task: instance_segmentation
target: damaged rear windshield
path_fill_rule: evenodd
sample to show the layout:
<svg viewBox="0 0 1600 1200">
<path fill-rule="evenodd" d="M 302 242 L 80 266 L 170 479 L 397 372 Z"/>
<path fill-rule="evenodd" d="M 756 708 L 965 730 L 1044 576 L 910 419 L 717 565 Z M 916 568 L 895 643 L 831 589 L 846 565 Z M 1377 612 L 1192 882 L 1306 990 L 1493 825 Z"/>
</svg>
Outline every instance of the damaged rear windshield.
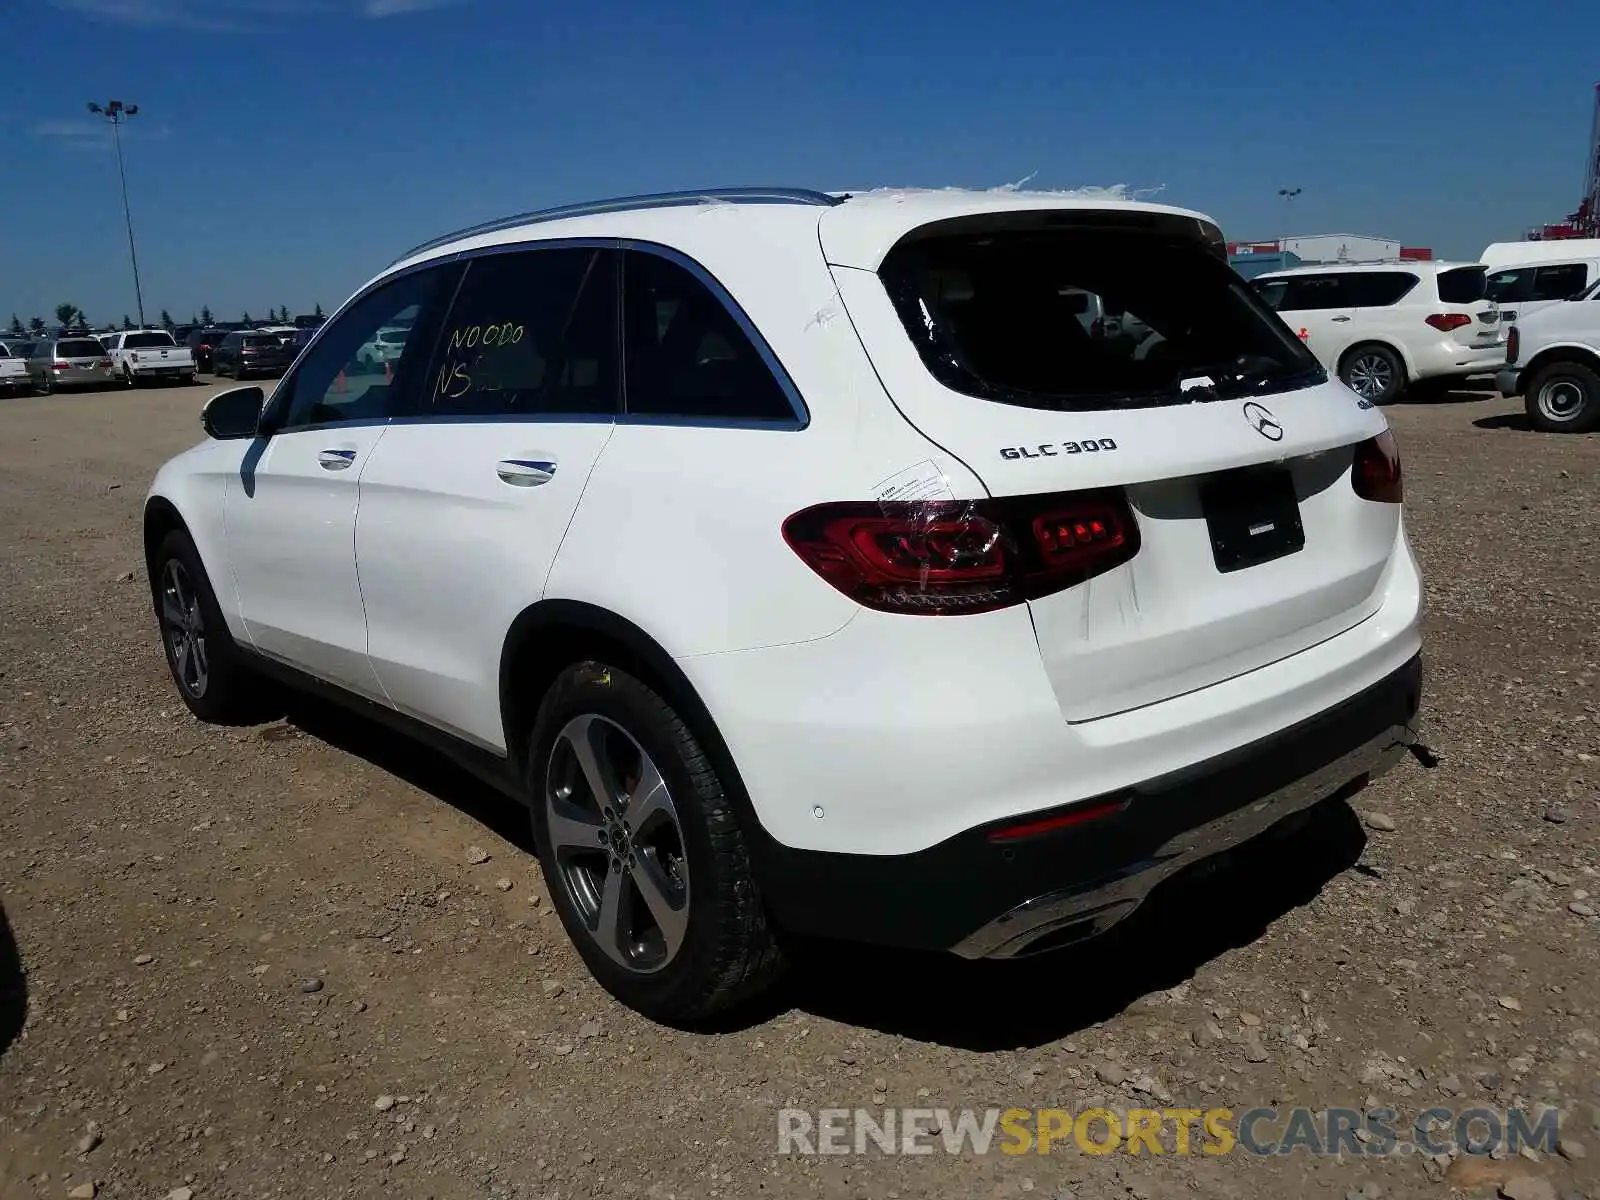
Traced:
<svg viewBox="0 0 1600 1200">
<path fill-rule="evenodd" d="M 1197 241 L 1104 227 L 922 236 L 903 242 L 886 258 L 879 272 L 904 326 L 928 369 L 944 386 L 972 396 L 1027 407 L 1084 410 L 1149 406 L 1283 391 L 1321 379 L 1322 369 L 1301 343 L 1220 258 Z"/>
</svg>

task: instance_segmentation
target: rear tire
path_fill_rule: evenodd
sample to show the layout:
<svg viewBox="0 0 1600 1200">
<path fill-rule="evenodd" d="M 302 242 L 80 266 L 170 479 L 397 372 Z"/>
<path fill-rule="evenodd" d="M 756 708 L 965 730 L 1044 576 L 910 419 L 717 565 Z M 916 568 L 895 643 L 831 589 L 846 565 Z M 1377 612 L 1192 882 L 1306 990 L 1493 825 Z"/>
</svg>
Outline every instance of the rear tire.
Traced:
<svg viewBox="0 0 1600 1200">
<path fill-rule="evenodd" d="M 1357 346 L 1348 351 L 1341 360 L 1338 372 L 1340 379 L 1360 397 L 1376 405 L 1384 405 L 1396 399 L 1406 386 L 1406 370 L 1403 361 L 1395 351 L 1381 344 L 1371 343 Z"/>
<path fill-rule="evenodd" d="M 1565 359 L 1540 368 L 1526 386 L 1524 392 L 1527 415 L 1534 429 L 1545 432 L 1587 432 L 1600 426 L 1600 374 L 1586 364 Z"/>
<path fill-rule="evenodd" d="M 542 701 L 532 731 L 526 783 L 541 864 L 555 909 L 593 976 L 617 999 L 652 1019 L 671 1025 L 697 1022 L 766 990 L 782 972 L 783 957 L 756 887 L 748 847 L 724 783 L 684 719 L 646 683 L 602 662 L 587 661 L 562 671 Z"/>
<path fill-rule="evenodd" d="M 267 717 L 269 690 L 266 684 L 248 670 L 230 634 L 192 540 L 185 531 L 175 530 L 167 534 L 150 563 L 154 607 L 171 676 L 184 703 L 198 719 L 210 723 L 231 725 L 255 723 Z"/>
</svg>

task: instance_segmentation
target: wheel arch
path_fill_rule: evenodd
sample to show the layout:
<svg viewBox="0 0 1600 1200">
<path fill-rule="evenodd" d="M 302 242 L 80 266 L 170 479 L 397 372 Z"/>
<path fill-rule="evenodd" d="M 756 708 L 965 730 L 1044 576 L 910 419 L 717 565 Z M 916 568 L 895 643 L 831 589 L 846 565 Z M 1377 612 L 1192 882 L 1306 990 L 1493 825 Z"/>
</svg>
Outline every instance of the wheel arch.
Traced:
<svg viewBox="0 0 1600 1200">
<path fill-rule="evenodd" d="M 161 544 L 172 531 L 180 531 L 193 538 L 188 526 L 175 504 L 165 496 L 153 495 L 146 499 L 143 516 L 143 547 L 148 581 L 154 597 L 156 586 L 154 567 L 155 556 Z"/>
<path fill-rule="evenodd" d="M 629 620 L 609 610 L 580 601 L 550 598 L 529 606 L 515 618 L 503 643 L 498 680 L 501 714 L 508 761 L 518 781 L 527 774 L 528 737 L 540 704 L 558 674 L 574 663 L 596 658 L 633 674 L 652 687 L 687 721 L 716 769 L 749 837 L 764 835 L 736 765 L 717 724 L 683 669 L 653 637 Z"/>
<path fill-rule="evenodd" d="M 1530 359 L 1525 367 L 1520 368 L 1524 379 L 1531 381 L 1538 372 L 1556 362 L 1571 361 L 1580 363 L 1600 373 L 1600 353 L 1588 345 L 1569 343 L 1561 343 L 1543 348 Z"/>
</svg>

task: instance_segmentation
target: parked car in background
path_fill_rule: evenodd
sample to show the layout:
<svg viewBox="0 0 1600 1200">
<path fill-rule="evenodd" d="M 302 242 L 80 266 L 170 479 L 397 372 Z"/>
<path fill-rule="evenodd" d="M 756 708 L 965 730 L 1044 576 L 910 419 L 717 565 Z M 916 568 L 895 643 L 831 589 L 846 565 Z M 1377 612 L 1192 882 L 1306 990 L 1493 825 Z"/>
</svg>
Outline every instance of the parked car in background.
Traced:
<svg viewBox="0 0 1600 1200">
<path fill-rule="evenodd" d="M 398 361 L 404 351 L 410 332 L 408 328 L 386 328 L 379 331 L 360 348 L 356 356 L 356 364 L 362 371 L 371 372 L 381 370 L 385 365 Z"/>
<path fill-rule="evenodd" d="M 1492 244 L 1486 248 L 1480 261 L 1490 268 L 1487 282 L 1488 296 L 1500 305 L 1502 324 L 1509 324 L 1540 310 L 1583 293 L 1600 279 L 1600 239 L 1556 239 Z"/>
<path fill-rule="evenodd" d="M 279 373 L 289 366 L 294 356 L 292 348 L 285 346 L 279 335 L 254 331 L 234 331 L 213 348 L 213 369 L 216 376 L 230 375 L 239 380 L 244 380 L 257 375 Z"/>
<path fill-rule="evenodd" d="M 216 346 L 228 336 L 229 330 L 215 327 L 203 327 L 191 331 L 185 340 L 187 346 L 195 360 L 197 370 L 206 373 L 211 373 L 213 369 L 213 353 Z"/>
<path fill-rule="evenodd" d="M 1508 335 L 1505 366 L 1495 380 L 1502 396 L 1523 398 L 1530 423 L 1538 430 L 1550 432 L 1587 432 L 1600 429 L 1600 280 L 1578 298 L 1555 303 L 1517 321 Z"/>
<path fill-rule="evenodd" d="M 128 387 L 152 381 L 169 380 L 184 383 L 194 383 L 197 365 L 189 348 L 177 346 L 171 334 L 161 329 L 146 329 L 116 333 L 109 338 L 109 349 L 116 373 Z"/>
<path fill-rule="evenodd" d="M 88 336 L 44 338 L 33 344 L 27 363 L 30 381 L 35 388 L 47 393 L 60 389 L 83 387 L 104 386 L 114 381 L 112 361 L 105 348 L 98 340 Z"/>
<path fill-rule="evenodd" d="M 5 344 L 0 343 L 0 395 L 16 395 L 31 389 L 24 357 L 14 356 Z"/>
<path fill-rule="evenodd" d="M 1487 297 L 1486 268 L 1481 264 L 1406 261 L 1297 268 L 1258 276 L 1250 283 L 1318 358 L 1365 401 L 1378 405 L 1394 400 L 1407 386 L 1429 381 L 1445 382 L 1496 373 L 1504 359 L 1504 337 L 1498 305 Z"/>
<path fill-rule="evenodd" d="M 248 720 L 264 673 L 328 694 L 456 757 L 528 807 L 553 906 L 595 978 L 627 1004 L 663 1021 L 702 1019 L 772 984 L 784 960 L 785 931 L 1002 959 L 1068 944 L 1112 927 L 1169 876 L 1354 793 L 1405 755 L 1421 699 L 1420 578 L 1403 525 L 1401 461 L 1383 413 L 1340 386 L 1228 266 L 1222 232 L 1201 214 L 1129 200 L 947 190 L 850 196 L 753 189 L 637 198 L 498 221 L 411 249 L 352 298 L 274 389 L 228 388 L 205 406 L 206 442 L 168 461 L 148 492 L 143 525 L 151 597 L 175 688 L 201 720 Z M 1109 297 L 1153 332 L 1137 348 L 1096 342 L 1064 293 Z M 402 323 L 410 328 L 391 375 L 350 375 L 359 353 Z"/>
</svg>

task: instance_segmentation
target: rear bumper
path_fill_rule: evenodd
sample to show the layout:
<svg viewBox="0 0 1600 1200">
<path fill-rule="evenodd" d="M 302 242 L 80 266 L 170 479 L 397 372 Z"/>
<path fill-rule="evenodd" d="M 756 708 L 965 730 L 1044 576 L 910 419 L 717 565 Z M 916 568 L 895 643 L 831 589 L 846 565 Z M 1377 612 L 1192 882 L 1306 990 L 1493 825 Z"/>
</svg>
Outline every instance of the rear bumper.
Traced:
<svg viewBox="0 0 1600 1200">
<path fill-rule="evenodd" d="M 1495 379 L 1495 387 L 1503 398 L 1516 398 L 1521 396 L 1521 369 L 1512 367 L 1506 367 L 1497 372 Z"/>
<path fill-rule="evenodd" d="M 856 855 L 791 849 L 766 840 L 760 850 L 762 887 L 778 921 L 795 932 L 922 949 L 947 949 L 967 958 L 1005 958 L 1090 937 L 1128 916 L 1163 880 L 1260 835 L 1286 819 L 1328 798 L 1352 793 L 1393 766 L 1415 740 L 1423 677 L 1419 654 L 1368 688 L 1309 719 L 1209 760 L 1083 802 L 1114 801 L 1124 805 L 1114 815 L 1019 841 L 995 844 L 988 835 L 1013 820 L 968 830 L 924 850 L 904 855 Z"/>
<path fill-rule="evenodd" d="M 1503 340 L 1491 346 L 1477 347 L 1466 346 L 1452 338 L 1442 337 L 1436 341 L 1425 343 L 1412 349 L 1414 376 L 1418 379 L 1464 377 L 1493 374 L 1505 365 L 1506 350 Z"/>
</svg>

